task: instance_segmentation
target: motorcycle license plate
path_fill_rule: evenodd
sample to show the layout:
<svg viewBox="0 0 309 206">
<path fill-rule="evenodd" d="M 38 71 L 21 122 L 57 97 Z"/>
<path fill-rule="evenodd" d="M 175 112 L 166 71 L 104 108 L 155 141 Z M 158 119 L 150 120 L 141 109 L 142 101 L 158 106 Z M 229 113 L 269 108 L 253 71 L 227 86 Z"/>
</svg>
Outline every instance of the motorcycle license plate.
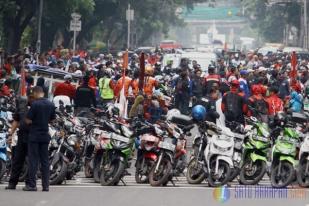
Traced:
<svg viewBox="0 0 309 206">
<path fill-rule="evenodd" d="M 121 141 L 127 143 L 129 143 L 130 139 L 117 134 L 115 134 L 113 133 L 111 138 L 115 140 Z"/>
<path fill-rule="evenodd" d="M 256 136 L 258 137 L 255 137 L 256 140 L 264 142 L 268 142 L 268 139 L 264 137 Z"/>
<path fill-rule="evenodd" d="M 166 149 L 172 151 L 176 150 L 175 149 L 175 145 L 171 144 L 167 142 L 163 142 L 161 141 L 158 146 L 160 147 L 158 148 Z"/>
</svg>

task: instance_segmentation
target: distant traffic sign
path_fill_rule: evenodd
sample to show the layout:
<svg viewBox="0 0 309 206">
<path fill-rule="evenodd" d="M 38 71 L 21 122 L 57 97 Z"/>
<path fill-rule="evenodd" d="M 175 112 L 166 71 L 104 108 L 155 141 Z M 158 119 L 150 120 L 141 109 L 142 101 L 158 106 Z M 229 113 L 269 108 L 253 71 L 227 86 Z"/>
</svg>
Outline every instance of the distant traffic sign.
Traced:
<svg viewBox="0 0 309 206">
<path fill-rule="evenodd" d="M 72 13 L 71 16 L 73 20 L 79 20 L 81 17 L 81 15 L 77 13 Z"/>
<path fill-rule="evenodd" d="M 81 21 L 77 20 L 79 21 L 73 20 L 71 20 L 70 23 L 70 31 L 81 31 Z"/>
</svg>

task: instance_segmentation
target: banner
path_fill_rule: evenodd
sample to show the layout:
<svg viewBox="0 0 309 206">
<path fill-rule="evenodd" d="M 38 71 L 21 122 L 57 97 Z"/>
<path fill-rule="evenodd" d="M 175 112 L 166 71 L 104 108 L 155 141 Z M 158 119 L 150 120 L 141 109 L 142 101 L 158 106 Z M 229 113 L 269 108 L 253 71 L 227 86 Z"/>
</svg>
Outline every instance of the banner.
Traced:
<svg viewBox="0 0 309 206">
<path fill-rule="evenodd" d="M 122 80 L 122 84 L 119 99 L 120 113 L 120 117 L 126 118 L 127 116 L 127 111 L 128 103 L 125 96 L 125 86 L 126 70 L 128 66 L 128 51 L 126 51 L 123 55 L 123 69 Z"/>
<path fill-rule="evenodd" d="M 26 86 L 25 75 L 25 71 L 23 67 L 21 69 L 21 79 L 20 90 L 20 94 L 21 96 L 25 96 L 27 95 L 26 92 Z"/>
<path fill-rule="evenodd" d="M 139 89 L 140 93 L 143 93 L 144 82 L 145 70 L 145 56 L 143 52 L 142 51 L 140 58 L 140 66 L 139 81 Z"/>
<path fill-rule="evenodd" d="M 291 70 L 290 74 L 291 84 L 292 85 L 296 84 L 297 72 L 297 56 L 295 51 L 294 50 L 291 56 Z"/>
</svg>

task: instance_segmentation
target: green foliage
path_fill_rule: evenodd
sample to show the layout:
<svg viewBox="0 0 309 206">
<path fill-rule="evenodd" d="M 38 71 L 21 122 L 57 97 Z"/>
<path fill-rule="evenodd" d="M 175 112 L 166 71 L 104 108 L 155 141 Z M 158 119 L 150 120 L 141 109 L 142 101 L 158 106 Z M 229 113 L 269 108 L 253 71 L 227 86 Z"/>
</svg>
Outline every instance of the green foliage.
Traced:
<svg viewBox="0 0 309 206">
<path fill-rule="evenodd" d="M 253 28 L 258 30 L 258 33 L 261 34 L 265 41 L 276 42 L 282 42 L 283 38 L 283 32 L 285 25 L 289 25 L 294 26 L 300 30 L 300 17 L 301 5 L 295 2 L 283 5 L 277 4 L 270 6 L 267 0 L 243 0 L 243 4 L 246 10 L 246 14 L 250 21 Z"/>
<path fill-rule="evenodd" d="M 207 0 L 166 0 L 162 1 L 154 0 L 44 0 L 42 24 L 42 49 L 45 50 L 51 48 L 57 32 L 62 32 L 64 39 L 63 43 L 65 47 L 71 47 L 73 33 L 69 31 L 69 25 L 71 18 L 71 13 L 76 12 L 81 14 L 82 18 L 82 31 L 78 33 L 77 42 L 91 42 L 92 40 L 106 43 L 108 39 L 112 48 L 122 48 L 126 41 L 126 37 L 127 23 L 125 13 L 129 2 L 131 4 L 131 8 L 135 10 L 135 18 L 132 24 L 132 30 L 136 35 L 137 40 L 139 44 L 149 43 L 152 36 L 158 34 L 167 34 L 171 25 L 182 25 L 183 21 L 177 17 L 176 11 L 178 8 L 186 6 L 187 8 L 192 9 L 195 3 L 209 1 Z M 0 36 L 2 27 L 3 35 L 2 41 L 9 52 L 14 52 L 21 46 L 30 43 L 34 46 L 37 38 L 37 17 L 40 0 L 0 0 Z"/>
</svg>

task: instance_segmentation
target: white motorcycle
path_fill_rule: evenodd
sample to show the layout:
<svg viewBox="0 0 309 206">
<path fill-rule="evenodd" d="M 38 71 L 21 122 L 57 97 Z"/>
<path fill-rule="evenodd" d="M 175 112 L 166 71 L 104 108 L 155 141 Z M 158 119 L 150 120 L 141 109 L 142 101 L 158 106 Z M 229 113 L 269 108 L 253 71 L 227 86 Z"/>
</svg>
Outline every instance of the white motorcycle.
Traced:
<svg viewBox="0 0 309 206">
<path fill-rule="evenodd" d="M 302 143 L 301 144 L 299 154 L 299 161 L 297 174 L 297 178 L 298 182 L 301 187 L 309 187 L 309 134 L 308 132 L 304 134 L 303 133 L 299 133 L 300 137 L 304 138 Z M 298 131 L 297 128 L 296 131 Z"/>
<path fill-rule="evenodd" d="M 208 137 L 208 145 L 206 146 L 205 153 L 206 160 L 209 173 L 208 178 L 208 182 L 210 186 L 215 187 L 221 186 L 226 184 L 230 180 L 230 176 L 231 172 L 234 167 L 233 161 L 234 147 L 234 134 L 229 128 L 218 126 L 213 123 L 208 123 L 208 132 L 207 130 Z"/>
</svg>

